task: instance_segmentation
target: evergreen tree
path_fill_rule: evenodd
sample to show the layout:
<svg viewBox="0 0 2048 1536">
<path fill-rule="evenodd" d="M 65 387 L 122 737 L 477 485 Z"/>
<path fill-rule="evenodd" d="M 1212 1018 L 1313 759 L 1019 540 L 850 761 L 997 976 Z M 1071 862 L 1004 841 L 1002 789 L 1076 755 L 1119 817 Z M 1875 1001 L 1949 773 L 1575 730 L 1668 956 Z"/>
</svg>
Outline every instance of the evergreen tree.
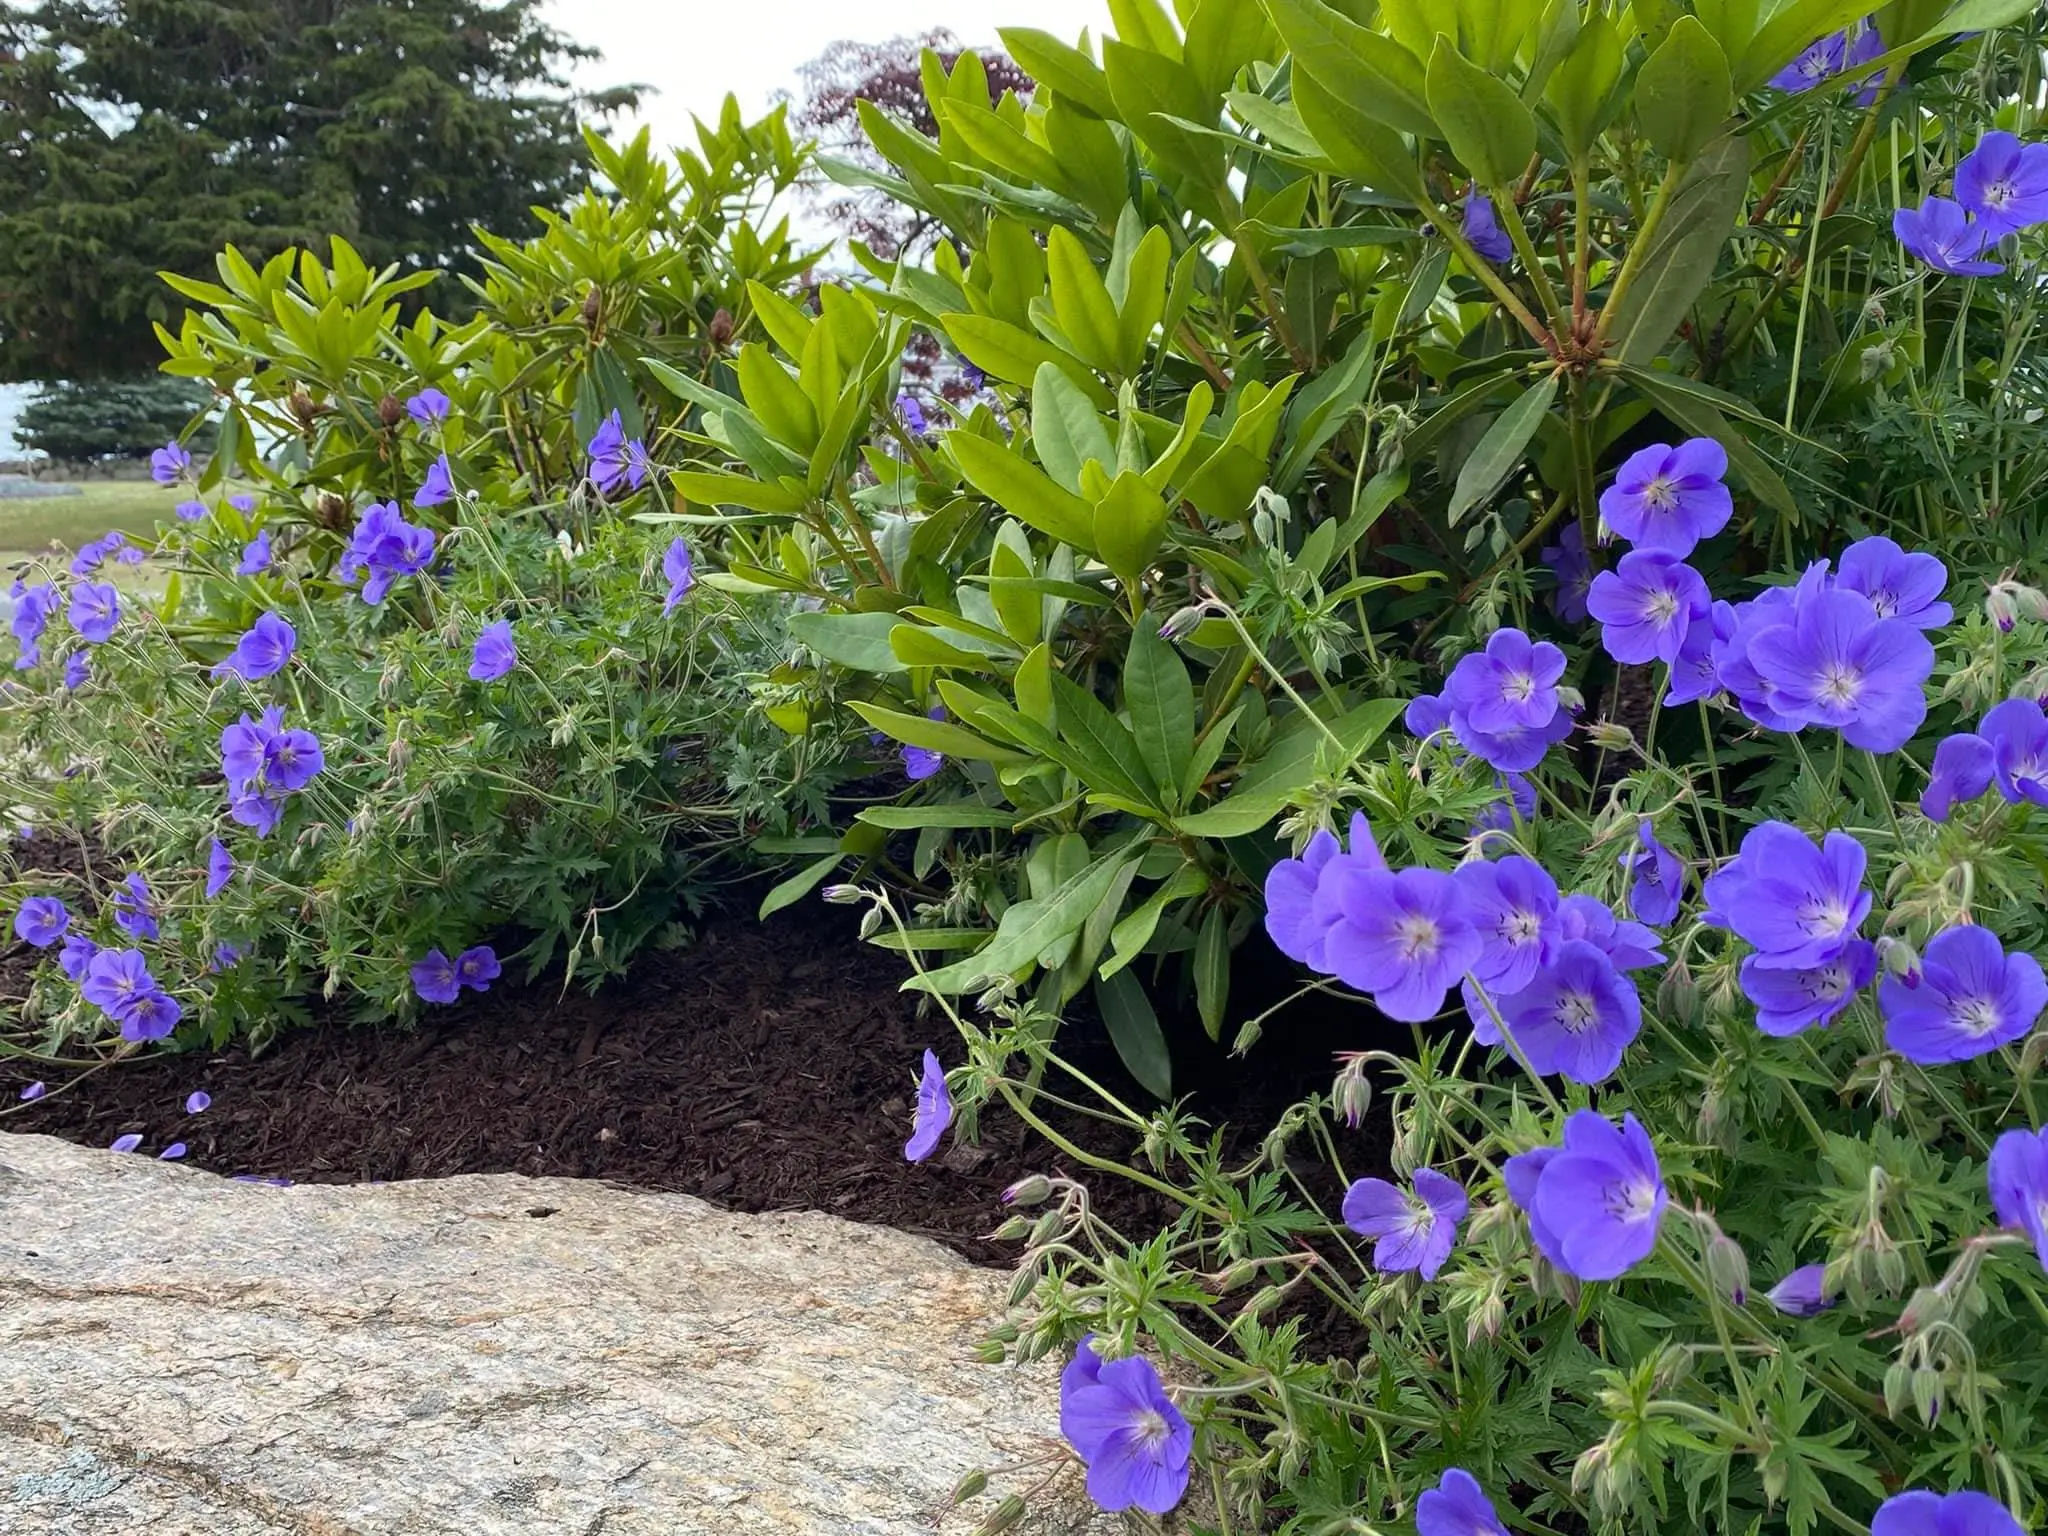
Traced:
<svg viewBox="0 0 2048 1536">
<path fill-rule="evenodd" d="M 0 379 L 134 375 L 160 356 L 149 322 L 175 324 L 181 301 L 155 275 L 163 269 L 213 279 L 213 254 L 232 242 L 258 263 L 283 247 L 344 235 L 368 261 L 458 269 L 471 257 L 473 223 L 510 237 L 534 229 L 531 207 L 559 205 L 581 180 L 587 162 L 577 119 L 632 104 L 631 88 L 583 97 L 568 90 L 563 68 L 594 55 L 539 21 L 540 0 L 46 0 L 25 11 L 0 10 Z"/>
</svg>

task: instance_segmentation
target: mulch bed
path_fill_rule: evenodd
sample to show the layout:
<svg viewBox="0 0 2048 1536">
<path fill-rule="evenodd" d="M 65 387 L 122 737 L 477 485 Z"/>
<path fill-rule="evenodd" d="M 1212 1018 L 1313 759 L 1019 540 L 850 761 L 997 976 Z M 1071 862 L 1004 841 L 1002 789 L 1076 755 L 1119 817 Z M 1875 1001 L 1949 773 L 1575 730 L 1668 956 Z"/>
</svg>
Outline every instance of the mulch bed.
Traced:
<svg viewBox="0 0 2048 1536">
<path fill-rule="evenodd" d="M 847 910 L 807 904 L 762 924 L 738 913 L 713 920 L 689 950 L 645 956 L 628 981 L 598 994 L 502 984 L 407 1031 L 328 1023 L 292 1032 L 258 1058 L 239 1050 L 151 1057 L 97 1072 L 67 1088 L 56 1071 L 0 1061 L 0 1130 L 40 1132 L 103 1148 L 128 1131 L 144 1135 L 143 1156 L 183 1140 L 190 1163 L 221 1173 L 349 1184 L 486 1172 L 597 1178 L 643 1188 L 686 1192 L 741 1211 L 815 1209 L 929 1236 L 981 1263 L 1002 1263 L 1015 1252 L 984 1237 L 1004 1218 L 999 1193 L 1021 1174 L 1058 1170 L 1061 1156 L 1000 1106 L 984 1114 L 978 1146 L 956 1144 L 922 1167 L 904 1163 L 916 1060 L 927 1045 L 955 1064 L 961 1043 L 942 1014 L 920 1015 L 898 959 L 859 942 Z M 1269 1033 L 1244 1061 L 1233 1061 L 1184 1025 L 1172 1033 L 1182 1089 L 1245 1150 L 1255 1145 L 1287 1103 L 1329 1084 L 1334 1046 L 1360 1046 L 1358 1012 L 1338 1020 L 1313 1016 Z M 1066 1025 L 1060 1049 L 1128 1102 L 1143 1103 L 1096 1024 L 1080 1015 Z M 1161 1213 L 1155 1199 L 1124 1180 L 1090 1177 L 1097 1207 L 1129 1234 L 1143 1234 Z M 1091 1152 L 1126 1160 L 1135 1150 L 1119 1129 L 1068 1115 L 1060 1127 Z M 1353 1175 L 1385 1166 L 1385 1125 L 1379 1116 L 1346 1143 Z M 0 994 L 17 993 L 34 957 L 12 941 L 0 957 Z M 19 1088 L 38 1075 L 52 1084 L 47 1098 L 17 1107 Z M 213 1107 L 188 1117 L 184 1099 L 203 1087 Z"/>
</svg>

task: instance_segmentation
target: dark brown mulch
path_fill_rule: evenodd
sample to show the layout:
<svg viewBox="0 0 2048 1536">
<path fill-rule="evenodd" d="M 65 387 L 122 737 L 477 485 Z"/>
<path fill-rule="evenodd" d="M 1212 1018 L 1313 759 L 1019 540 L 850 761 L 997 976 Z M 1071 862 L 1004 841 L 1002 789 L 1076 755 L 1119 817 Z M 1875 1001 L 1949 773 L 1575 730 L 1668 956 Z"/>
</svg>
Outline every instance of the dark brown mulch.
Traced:
<svg viewBox="0 0 2048 1536">
<path fill-rule="evenodd" d="M 1023 1173 L 1059 1169 L 1061 1156 L 1001 1107 L 984 1115 L 978 1147 L 953 1146 L 923 1167 L 904 1163 L 915 1065 L 927 1045 L 953 1064 L 962 1046 L 942 1014 L 919 1015 L 896 958 L 859 943 L 847 911 L 811 904 L 760 925 L 742 914 L 714 920 L 691 950 L 647 956 L 628 982 L 597 995 L 505 984 L 435 1015 L 417 1032 L 328 1024 L 294 1032 L 255 1060 L 239 1050 L 154 1057 L 98 1072 L 65 1088 L 57 1071 L 0 1062 L 0 1109 L 15 1110 L 19 1088 L 38 1074 L 52 1083 L 49 1097 L 0 1116 L 0 1129 L 42 1132 L 101 1147 L 128 1131 L 144 1135 L 143 1156 L 183 1140 L 191 1163 L 217 1172 L 317 1182 L 367 1182 L 494 1172 L 594 1178 L 694 1194 L 738 1210 L 817 1209 L 930 1236 L 983 1263 L 1008 1256 L 982 1237 L 1004 1218 L 999 1192 Z M 1233 1145 L 1253 1147 L 1286 1104 L 1330 1081 L 1330 1022 L 1313 1019 L 1269 1036 L 1241 1063 L 1199 1039 L 1175 1059 L 1203 1114 L 1230 1122 Z M 1125 1232 L 1141 1236 L 1162 1214 L 1155 1197 L 1120 1179 L 1089 1177 L 1097 1206 Z M 1090 1075 L 1142 1103 L 1097 1026 L 1077 1017 L 1060 1043 Z M 1122 1130 L 1064 1115 L 1060 1127 L 1090 1151 L 1122 1160 L 1134 1152 Z M 1376 1118 L 1350 1153 L 1353 1174 L 1384 1165 L 1384 1130 Z M 0 995 L 19 994 L 31 954 L 13 945 L 0 954 Z M 211 1094 L 212 1108 L 189 1117 L 182 1106 L 194 1088 Z"/>
</svg>

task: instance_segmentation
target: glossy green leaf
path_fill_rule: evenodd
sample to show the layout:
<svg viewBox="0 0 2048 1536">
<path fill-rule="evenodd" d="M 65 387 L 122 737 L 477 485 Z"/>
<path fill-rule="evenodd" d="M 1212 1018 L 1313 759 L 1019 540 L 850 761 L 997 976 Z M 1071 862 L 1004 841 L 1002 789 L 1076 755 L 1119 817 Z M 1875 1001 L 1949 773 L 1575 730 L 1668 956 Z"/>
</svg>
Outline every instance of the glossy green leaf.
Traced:
<svg viewBox="0 0 2048 1536">
<path fill-rule="evenodd" d="M 1551 76 L 1545 94 L 1564 146 L 1573 157 L 1585 156 L 1602 131 L 1611 110 L 1610 100 L 1619 86 L 1625 61 L 1623 42 L 1615 26 L 1604 14 L 1595 13 L 1585 20 L 1572 47 Z"/>
<path fill-rule="evenodd" d="M 916 830 L 928 828 L 978 829 L 996 828 L 1009 829 L 1015 824 L 1018 812 L 1000 807 L 993 807 L 972 801 L 957 801 L 938 804 L 913 806 L 871 806 L 860 812 L 857 819 L 888 830 Z"/>
<path fill-rule="evenodd" d="M 1102 976 L 1114 975 L 1138 957 L 1150 941 L 1165 911 L 1174 903 L 1208 889 L 1209 877 L 1194 863 L 1184 863 L 1143 902 L 1115 923 L 1110 940 L 1112 955 L 1101 967 Z"/>
<path fill-rule="evenodd" d="M 1036 80 L 1060 96 L 1101 118 L 1120 120 L 1118 110 L 1110 92 L 1106 76 L 1094 60 L 1076 48 L 1037 28 L 1009 27 L 996 29 L 1007 53 Z"/>
<path fill-rule="evenodd" d="M 1228 923 L 1222 908 L 1212 906 L 1203 920 L 1196 942 L 1193 969 L 1198 1013 L 1210 1040 L 1218 1041 L 1227 1006 L 1230 977 Z"/>
<path fill-rule="evenodd" d="M 951 721 L 934 720 L 925 715 L 911 714 L 860 701 L 852 701 L 848 706 L 871 726 L 898 741 L 960 759 L 1001 763 L 1029 762 L 1028 755 L 995 744 Z"/>
<path fill-rule="evenodd" d="M 1533 113 L 1504 81 L 1464 58 L 1446 39 L 1439 37 L 1428 61 L 1426 77 L 1428 107 L 1452 151 L 1484 188 L 1502 188 L 1519 178 L 1536 151 L 1536 127 Z"/>
<path fill-rule="evenodd" d="M 1115 463 L 1115 450 L 1100 416 L 1084 393 L 1055 365 L 1048 363 L 1040 366 L 1032 385 L 1032 445 L 1042 466 L 1062 488 L 1079 494 L 1081 466 L 1091 460 L 1106 467 Z"/>
<path fill-rule="evenodd" d="M 856 613 L 800 611 L 789 614 L 786 624 L 792 637 L 827 661 L 862 672 L 899 673 L 906 669 L 896 656 L 889 639 L 891 632 L 903 622 L 897 614 L 885 612 Z"/>
<path fill-rule="evenodd" d="M 1059 540 L 1085 550 L 1093 551 L 1095 513 L 1085 500 L 1059 486 L 1040 469 L 1026 462 L 1009 446 L 958 431 L 948 438 L 948 449 L 970 484 L 1017 519 Z"/>
<path fill-rule="evenodd" d="M 1160 637 L 1157 619 L 1148 613 L 1133 631 L 1124 669 L 1124 701 L 1138 749 L 1154 783 L 1171 794 L 1175 792 L 1194 750 L 1194 693 L 1187 668 L 1172 645 Z"/>
<path fill-rule="evenodd" d="M 1122 969 L 1097 977 L 1094 996 L 1114 1048 L 1135 1082 L 1161 1101 L 1171 1097 L 1171 1065 L 1165 1037 L 1150 999 L 1135 976 Z"/>
<path fill-rule="evenodd" d="M 1554 371 L 1524 390 L 1493 422 L 1460 469 L 1447 512 L 1448 521 L 1454 526 L 1466 513 L 1492 497 L 1525 456 L 1529 444 L 1556 399 L 1560 377 Z"/>
<path fill-rule="evenodd" d="M 1104 372 L 1116 372 L 1118 353 L 1118 311 L 1099 272 L 1080 241 L 1066 228 L 1055 226 L 1048 235 L 1047 259 L 1052 309 L 1061 332 L 1083 361 Z"/>
<path fill-rule="evenodd" d="M 1735 104 L 1727 59 L 1720 47 L 1695 16 L 1682 16 L 1673 25 L 1663 42 L 1648 57 L 1636 75 L 1635 96 L 1638 118 L 1653 147 L 1675 162 L 1690 162 L 1724 130 Z"/>
<path fill-rule="evenodd" d="M 1297 79 L 1305 73 L 1322 88 L 1365 115 L 1393 129 L 1426 137 L 1439 136 L 1438 124 L 1428 101 L 1423 61 L 1394 39 L 1361 25 L 1318 0 L 1265 0 L 1269 13 L 1290 48 Z"/>
<path fill-rule="evenodd" d="M 1749 189 L 1749 139 L 1732 133 L 1720 139 L 1695 161 L 1674 192 L 1664 220 L 1642 260 L 1642 265 L 1608 331 L 1611 348 L 1622 361 L 1645 367 L 1656 357 L 1711 281 L 1745 207 Z"/>
</svg>

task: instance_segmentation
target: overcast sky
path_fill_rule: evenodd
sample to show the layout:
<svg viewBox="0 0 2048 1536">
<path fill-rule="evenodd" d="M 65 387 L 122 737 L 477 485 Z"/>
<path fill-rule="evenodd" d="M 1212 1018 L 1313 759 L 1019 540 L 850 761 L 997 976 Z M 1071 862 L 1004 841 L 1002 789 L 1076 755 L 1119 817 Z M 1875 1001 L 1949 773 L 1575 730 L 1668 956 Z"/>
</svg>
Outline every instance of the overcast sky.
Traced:
<svg viewBox="0 0 2048 1536">
<path fill-rule="evenodd" d="M 765 110 L 774 91 L 796 91 L 798 68 L 839 39 L 873 42 L 945 26 L 969 46 L 995 44 L 997 25 L 1029 25 L 1071 41 L 1087 26 L 1099 37 L 1106 26 L 1107 0 L 549 0 L 550 20 L 563 32 L 604 52 L 603 62 L 585 68 L 577 83 L 590 86 L 637 82 L 659 89 L 642 103 L 641 115 L 659 139 L 674 143 L 688 139 L 691 116 L 714 117 L 727 91 L 737 95 L 750 116 Z"/>
</svg>

